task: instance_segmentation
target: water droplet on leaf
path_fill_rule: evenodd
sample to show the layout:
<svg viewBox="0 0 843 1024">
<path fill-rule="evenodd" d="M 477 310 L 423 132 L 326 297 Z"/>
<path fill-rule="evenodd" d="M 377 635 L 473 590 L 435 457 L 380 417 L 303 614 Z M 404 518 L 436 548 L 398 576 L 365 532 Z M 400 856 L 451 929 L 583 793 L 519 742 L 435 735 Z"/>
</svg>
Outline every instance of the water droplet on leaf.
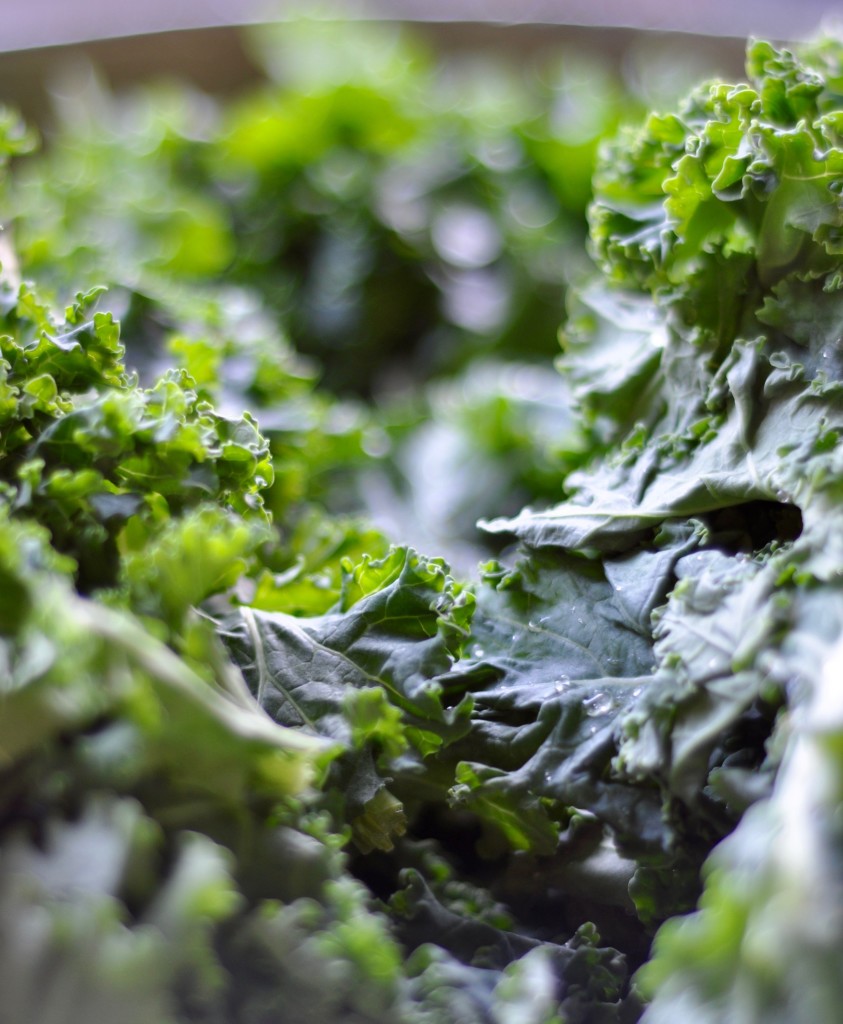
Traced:
<svg viewBox="0 0 843 1024">
<path fill-rule="evenodd" d="M 589 717 L 597 717 L 605 714 L 612 710 L 614 706 L 614 702 L 611 696 L 599 691 L 584 701 L 584 706 Z"/>
</svg>

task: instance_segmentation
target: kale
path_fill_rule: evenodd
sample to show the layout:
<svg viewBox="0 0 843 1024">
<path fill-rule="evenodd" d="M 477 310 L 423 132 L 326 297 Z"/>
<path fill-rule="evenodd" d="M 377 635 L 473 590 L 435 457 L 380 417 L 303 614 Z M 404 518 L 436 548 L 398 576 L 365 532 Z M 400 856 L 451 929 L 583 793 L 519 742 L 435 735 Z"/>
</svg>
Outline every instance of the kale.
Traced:
<svg viewBox="0 0 843 1024">
<path fill-rule="evenodd" d="M 840 1002 L 841 635 L 843 631 L 840 434 L 843 427 L 840 350 L 843 46 L 825 37 L 793 51 L 750 43 L 745 84 L 712 83 L 602 145 L 588 220 L 598 276 L 572 290 L 558 393 L 546 401 L 544 370 L 471 364 L 398 408 L 330 396 L 285 336 L 316 352 L 313 289 L 334 287 L 337 255 L 371 245 L 369 272 L 405 231 L 410 281 L 431 316 L 442 277 L 421 267 L 444 229 L 430 209 L 420 230 L 351 216 L 378 207 L 367 190 L 429 165 L 436 120 L 449 136 L 471 122 L 447 183 L 505 204 L 535 181 L 536 165 L 470 164 L 495 142 L 550 160 L 539 113 L 505 117 L 492 141 L 466 111 L 425 113 L 421 97 L 435 76 L 396 42 L 356 53 L 354 37 L 332 65 L 280 63 L 302 88 L 273 84 L 231 113 L 170 92 L 171 107 L 141 106 L 143 131 L 105 113 L 101 123 L 68 122 L 51 152 L 8 169 L 33 143 L 12 114 L 0 118 L 5 208 L 13 212 L 0 283 L 0 1018 L 17 1022 L 146 1021 L 485 1024 L 836 1021 Z M 390 494 L 394 532 L 432 492 L 481 521 L 489 544 L 475 577 L 349 513 Z M 379 279 L 375 272 L 349 287 L 358 316 Z M 455 471 L 437 473 L 436 437 L 455 443 Z M 286 277 L 294 232 L 314 250 Z M 431 539 L 448 533 L 445 517 L 416 531 Z M 507 480 L 530 505 L 506 507 Z M 372 335 L 385 373 L 391 345 Z"/>
</svg>

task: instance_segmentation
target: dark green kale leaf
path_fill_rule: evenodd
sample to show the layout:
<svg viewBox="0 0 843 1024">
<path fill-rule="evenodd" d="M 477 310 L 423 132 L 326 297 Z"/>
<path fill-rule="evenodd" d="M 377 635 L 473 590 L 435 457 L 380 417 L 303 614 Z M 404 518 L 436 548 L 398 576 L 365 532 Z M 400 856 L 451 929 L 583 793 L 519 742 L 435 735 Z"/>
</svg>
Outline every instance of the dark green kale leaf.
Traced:
<svg viewBox="0 0 843 1024">
<path fill-rule="evenodd" d="M 561 617 L 565 602 L 587 610 L 586 638 L 597 634 L 602 645 L 646 652 L 637 669 L 625 664 L 617 681 L 601 668 L 568 673 L 565 639 L 578 633 L 572 613 L 545 649 L 537 635 L 543 602 L 509 600 L 503 618 L 509 633 L 484 633 L 484 597 L 478 594 L 477 637 L 493 641 L 495 671 L 474 687 L 473 729 L 453 749 L 480 745 L 457 769 L 458 795 L 530 851 L 533 872 L 548 858 L 548 879 L 572 877 L 562 858 L 587 865 L 607 840 L 626 863 L 628 897 L 646 928 L 691 907 L 699 891 L 698 871 L 709 850 L 733 828 L 746 808 L 770 794 L 780 760 L 780 717 L 801 698 L 801 673 L 785 653 L 799 627 L 808 581 L 834 579 L 840 568 L 836 510 L 840 431 L 843 424 L 833 333 L 839 266 L 836 247 L 838 156 L 829 128 L 835 78 L 823 79 L 810 62 L 832 58 L 829 49 L 806 50 L 806 63 L 759 43 L 749 52 L 752 85 L 698 90 L 678 115 L 650 119 L 636 137 L 613 148 L 597 176 L 592 235 L 605 271 L 627 290 L 595 285 L 565 364 L 597 440 L 615 447 L 604 461 L 568 477 L 569 501 L 485 526 L 522 542 L 522 557 L 548 594 L 562 564 L 577 566 L 580 577 L 619 583 L 628 600 L 622 620 L 593 591 L 582 605 L 574 600 L 581 586 L 563 582 L 552 605 Z M 586 856 L 572 852 L 567 834 L 576 812 L 588 812 L 602 829 L 602 840 Z M 581 731 L 596 690 L 609 708 L 590 738 Z M 566 699 L 551 692 L 560 671 L 579 683 Z M 516 687 L 511 705 L 505 692 L 526 665 L 530 697 Z M 772 236 L 791 246 L 787 255 L 773 250 Z M 497 743 L 481 743 L 485 731 L 501 730 Z M 620 623 L 637 634 L 620 640 Z"/>
<path fill-rule="evenodd" d="M 377 772 L 376 757 L 397 758 L 409 745 L 424 756 L 466 731 L 470 698 L 453 705 L 437 679 L 449 670 L 465 637 L 473 603 L 472 596 L 449 577 L 442 561 L 425 559 L 406 549 L 396 549 L 379 562 L 368 559 L 355 566 L 348 565 L 340 602 L 322 616 L 303 618 L 244 607 L 224 620 L 219 630 L 260 705 L 278 722 L 332 740 L 347 751 L 337 764 L 333 783 L 344 791 L 344 814 L 362 848 L 392 848 L 391 832 L 403 832 L 404 822 L 399 803 L 387 793 L 384 771 Z"/>
<path fill-rule="evenodd" d="M 826 966 L 840 958 L 841 934 L 835 915 L 820 909 L 818 890 L 794 880 L 821 877 L 827 893 L 835 890 L 828 797 L 834 786 L 834 713 L 821 726 L 811 710 L 826 691 L 827 668 L 841 630 L 837 584 L 842 565 L 839 535 L 841 392 L 835 314 L 840 287 L 840 46 L 827 41 L 805 46 L 798 55 L 757 42 L 748 50 L 748 84 L 699 88 L 676 114 L 656 117 L 609 149 L 597 175 L 591 238 L 609 284 L 594 289 L 565 364 L 597 438 L 616 449 L 604 461 L 567 479 L 568 502 L 488 524 L 499 535 L 513 534 L 531 550 L 591 558 L 604 569 L 629 552 L 656 554 L 663 529 L 696 530 L 696 540 L 670 566 L 652 622 L 654 672 L 635 703 L 617 714 L 598 784 L 647 794 L 661 803 L 652 817 L 667 841 L 660 854 L 646 848 L 647 831 L 638 824 L 625 834 L 594 793 L 585 806 L 611 829 L 617 850 L 635 862 L 627 889 L 641 920 L 652 925 L 693 905 L 705 853 L 738 825 L 708 863 L 699 913 L 666 924 L 641 980 L 653 1003 L 644 1020 L 834 1020 L 838 986 Z M 616 311 L 644 309 L 649 299 L 653 311 L 624 329 Z M 583 349 L 590 330 L 596 328 L 594 352 Z M 804 1003 L 784 994 L 812 991 Z M 801 807 L 800 825 L 787 814 Z"/>
</svg>

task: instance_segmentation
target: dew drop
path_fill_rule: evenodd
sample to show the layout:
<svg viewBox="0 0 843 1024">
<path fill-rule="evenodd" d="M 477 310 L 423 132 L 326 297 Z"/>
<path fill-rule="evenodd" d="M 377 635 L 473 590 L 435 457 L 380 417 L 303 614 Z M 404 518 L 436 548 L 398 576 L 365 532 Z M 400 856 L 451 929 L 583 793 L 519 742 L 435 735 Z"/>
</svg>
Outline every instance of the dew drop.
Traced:
<svg viewBox="0 0 843 1024">
<path fill-rule="evenodd" d="M 589 717 L 597 717 L 605 714 L 614 708 L 614 702 L 610 696 L 602 692 L 598 692 L 584 701 L 584 706 Z"/>
</svg>

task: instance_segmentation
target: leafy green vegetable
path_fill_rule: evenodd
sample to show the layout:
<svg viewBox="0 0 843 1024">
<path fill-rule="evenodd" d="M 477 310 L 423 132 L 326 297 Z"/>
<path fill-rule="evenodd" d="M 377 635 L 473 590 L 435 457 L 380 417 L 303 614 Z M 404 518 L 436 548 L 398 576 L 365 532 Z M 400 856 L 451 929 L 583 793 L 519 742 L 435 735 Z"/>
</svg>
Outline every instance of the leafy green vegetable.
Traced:
<svg viewBox="0 0 843 1024">
<path fill-rule="evenodd" d="M 801 58 L 759 42 L 748 50 L 748 84 L 698 88 L 675 115 L 655 116 L 608 148 L 596 179 L 591 238 L 609 283 L 590 292 L 565 363 L 598 443 L 613 449 L 602 462 L 569 478 L 570 502 L 488 525 L 493 531 L 513 533 L 533 551 L 532 564 L 557 551 L 581 551 L 611 579 L 618 561 L 634 562 L 633 609 L 653 591 L 642 560 L 658 558 L 667 537 L 687 537 L 653 617 L 655 673 L 636 704 L 618 714 L 600 782 L 659 789 L 660 821 L 681 864 L 691 852 L 691 867 L 749 806 L 746 816 L 711 860 L 699 914 L 666 924 L 640 982 L 653 1002 L 643 1020 L 834 1020 L 837 987 L 822 965 L 839 957 L 839 931 L 825 912 L 811 913 L 796 876 L 812 875 L 811 862 L 831 892 L 830 863 L 809 838 L 827 813 L 821 771 L 794 801 L 793 764 L 817 741 L 800 724 L 823 690 L 823 664 L 839 634 L 836 468 L 841 419 L 831 311 L 839 293 L 840 157 L 838 132 L 840 49 L 828 40 L 805 48 Z M 694 888 L 671 892 L 665 862 L 640 849 L 647 830 L 637 825 L 632 844 L 594 797 L 585 805 L 610 826 L 621 849 L 639 860 L 628 890 L 644 922 L 679 912 Z M 790 876 L 776 852 L 785 814 L 802 800 L 813 807 L 813 821 L 787 827 L 803 869 Z M 629 331 L 620 318 L 625 308 L 636 314 Z M 596 330 L 596 349 L 585 349 L 586 332 Z M 479 786 L 492 787 L 487 768 Z"/>
<path fill-rule="evenodd" d="M 380 751 L 395 758 L 410 744 L 423 756 L 438 748 L 444 740 L 463 732 L 470 702 L 447 709 L 436 677 L 447 671 L 465 633 L 472 606 L 471 596 L 445 575 L 443 564 L 421 559 L 411 551 L 396 549 L 380 562 L 365 560 L 347 574 L 337 607 L 314 619 L 244 608 L 222 624 L 226 640 L 256 699 L 274 720 L 343 743 L 349 754 L 337 765 L 343 797 L 343 812 L 362 848 L 392 848 L 391 832 L 402 833 L 405 827 L 403 814 L 377 771 L 374 755 Z"/>
<path fill-rule="evenodd" d="M 592 250 L 603 273 L 572 300 L 557 388 L 535 366 L 476 362 L 434 391 L 366 407 L 325 394 L 284 337 L 284 320 L 303 349 L 349 345 L 333 367 L 346 384 L 374 392 L 391 374 L 389 350 L 407 341 L 424 371 L 463 363 L 444 352 L 459 335 L 513 357 L 506 335 L 539 334 L 538 296 L 576 276 L 552 214 L 588 193 L 575 159 L 593 151 L 597 130 L 563 132 L 555 115 L 506 78 L 448 78 L 449 102 L 424 58 L 392 33 L 343 43 L 313 27 L 265 45 L 274 82 L 230 112 L 176 91 L 127 109 L 94 89 L 99 118 L 68 112 L 50 153 L 7 185 L 19 250 L 4 252 L 0 294 L 0 975 L 5 1015 L 16 1021 L 284 1021 L 509 1024 L 837 1020 L 839 1003 L 841 727 L 837 680 L 843 631 L 840 342 L 843 47 L 825 39 L 791 51 L 751 43 L 745 84 L 714 83 L 603 147 L 590 214 Z M 496 556 L 471 585 L 454 578 L 445 560 L 389 543 L 376 527 L 347 517 L 366 492 L 373 513 L 387 493 L 396 530 L 414 506 L 432 510 L 422 539 L 461 558 L 476 551 L 466 521 L 479 513 Z M 494 325 L 460 322 L 453 288 L 503 282 L 509 305 Z M 3 166 L 30 145 L 14 118 L 2 118 Z M 70 293 L 72 274 L 86 287 L 58 314 L 48 290 Z M 595 75 L 600 126 L 616 117 Z M 353 375 L 374 360 L 380 382 Z M 112 285 L 109 313 L 95 276 Z M 451 464 L 430 455 L 444 442 Z"/>
</svg>

